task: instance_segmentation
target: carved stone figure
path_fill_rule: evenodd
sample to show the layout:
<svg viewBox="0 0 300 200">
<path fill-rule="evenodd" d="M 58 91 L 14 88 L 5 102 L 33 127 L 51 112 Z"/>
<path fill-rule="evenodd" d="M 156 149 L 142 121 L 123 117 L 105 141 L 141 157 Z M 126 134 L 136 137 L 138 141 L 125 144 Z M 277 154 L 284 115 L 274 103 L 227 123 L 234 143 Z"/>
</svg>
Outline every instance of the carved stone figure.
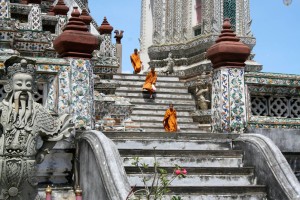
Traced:
<svg viewBox="0 0 300 200">
<path fill-rule="evenodd" d="M 197 101 L 198 105 L 201 110 L 207 110 L 208 108 L 208 104 L 210 101 L 205 99 L 205 98 L 203 94 L 207 92 L 208 92 L 208 88 L 204 89 L 197 90 L 199 91 L 196 93 Z"/>
<path fill-rule="evenodd" d="M 8 81 L 4 88 L 7 93 L 6 97 L 0 104 L 0 120 L 2 131 L 0 135 L 0 199 L 11 200 L 30 200 L 39 199 L 36 188 L 37 182 L 35 175 L 36 163 L 41 163 L 44 159 L 45 155 L 52 149 L 57 141 L 70 135 L 73 126 L 68 115 L 64 115 L 57 119 L 53 118 L 42 106 L 33 100 L 34 91 L 36 86 L 35 81 L 35 61 L 14 56 L 5 61 L 6 73 Z M 41 148 L 37 150 L 37 141 L 39 137 L 43 140 L 43 144 Z"/>
<path fill-rule="evenodd" d="M 167 61 L 167 65 L 162 71 L 163 73 L 172 74 L 174 70 L 174 68 L 173 70 L 175 64 L 173 58 L 172 59 L 172 54 L 171 51 L 168 55 L 168 58 L 164 59 L 164 61 Z"/>
</svg>

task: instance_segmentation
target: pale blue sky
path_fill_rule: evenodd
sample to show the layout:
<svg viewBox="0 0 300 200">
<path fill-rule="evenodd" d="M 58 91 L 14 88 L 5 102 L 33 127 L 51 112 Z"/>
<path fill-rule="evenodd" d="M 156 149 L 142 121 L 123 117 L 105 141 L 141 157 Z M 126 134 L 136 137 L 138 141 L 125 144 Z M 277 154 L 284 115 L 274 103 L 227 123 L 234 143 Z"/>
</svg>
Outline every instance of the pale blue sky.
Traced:
<svg viewBox="0 0 300 200">
<path fill-rule="evenodd" d="M 296 74 L 300 74 L 300 63 L 298 59 L 300 58 L 300 0 L 294 0 L 290 6 L 285 6 L 282 0 L 250 0 L 252 24 L 252 31 L 257 40 L 257 42 L 253 52 L 256 54 L 255 60 L 263 65 L 264 67 L 263 71 L 270 72 Z M 134 48 L 139 48 L 138 38 L 140 37 L 140 13 L 141 0 L 89 0 L 89 7 L 92 15 L 99 25 L 101 24 L 104 16 L 106 16 L 110 24 L 116 29 L 124 30 L 124 36 L 122 40 L 123 48 L 123 71 L 133 71 L 129 58 Z"/>
</svg>

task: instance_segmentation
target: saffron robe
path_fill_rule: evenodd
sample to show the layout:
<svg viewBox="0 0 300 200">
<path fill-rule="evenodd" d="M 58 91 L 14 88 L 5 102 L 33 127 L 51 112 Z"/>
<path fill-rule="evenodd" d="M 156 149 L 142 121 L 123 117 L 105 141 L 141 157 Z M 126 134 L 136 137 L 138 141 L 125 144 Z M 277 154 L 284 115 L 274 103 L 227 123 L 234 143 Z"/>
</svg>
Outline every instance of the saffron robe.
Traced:
<svg viewBox="0 0 300 200">
<path fill-rule="evenodd" d="M 157 74 L 155 71 L 153 74 L 151 70 L 147 75 L 146 78 L 145 82 L 143 86 L 143 90 L 144 89 L 152 91 L 152 84 L 155 84 L 157 79 Z"/>
<path fill-rule="evenodd" d="M 135 73 L 139 73 L 141 70 L 142 63 L 138 54 L 133 53 L 130 57 L 131 62 L 134 69 Z"/>
<path fill-rule="evenodd" d="M 173 132 L 177 131 L 177 118 L 176 111 L 174 108 L 172 111 L 169 109 L 167 109 L 164 118 L 164 125 L 165 131 L 169 132 Z"/>
</svg>

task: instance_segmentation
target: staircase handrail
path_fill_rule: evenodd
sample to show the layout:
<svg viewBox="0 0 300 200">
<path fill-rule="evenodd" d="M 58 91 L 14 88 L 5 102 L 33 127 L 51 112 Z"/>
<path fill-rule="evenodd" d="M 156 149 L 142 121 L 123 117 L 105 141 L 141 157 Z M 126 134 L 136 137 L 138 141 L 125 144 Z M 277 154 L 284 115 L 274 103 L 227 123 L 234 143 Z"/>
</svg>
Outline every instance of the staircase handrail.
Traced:
<svg viewBox="0 0 300 200">
<path fill-rule="evenodd" d="M 83 191 L 83 199 L 96 200 L 100 199 L 117 200 L 125 199 L 131 190 L 131 188 L 118 150 L 116 146 L 111 139 L 107 138 L 102 132 L 94 130 L 90 130 L 79 134 L 76 138 L 76 158 L 78 162 L 75 169 L 77 178 L 76 182 L 79 184 Z M 90 173 L 89 168 L 93 170 L 98 170 L 98 172 L 94 172 Z M 88 161 L 95 160 L 95 165 L 94 165 Z M 86 175 L 91 174 L 91 177 L 81 177 Z M 98 184 L 97 180 L 100 180 L 99 184 Z M 84 165 L 88 168 L 83 168 Z M 97 187 L 97 184 L 100 185 L 100 187 Z"/>
<path fill-rule="evenodd" d="M 289 200 L 300 200 L 300 184 L 291 168 L 289 164 L 277 146 L 273 142 L 273 141 L 265 136 L 258 134 L 242 134 L 233 141 L 234 149 L 240 149 L 244 150 L 244 162 L 245 166 L 254 166 L 258 181 L 259 184 L 263 184 L 267 186 L 267 191 L 269 199 L 280 200 L 284 199 Z"/>
</svg>

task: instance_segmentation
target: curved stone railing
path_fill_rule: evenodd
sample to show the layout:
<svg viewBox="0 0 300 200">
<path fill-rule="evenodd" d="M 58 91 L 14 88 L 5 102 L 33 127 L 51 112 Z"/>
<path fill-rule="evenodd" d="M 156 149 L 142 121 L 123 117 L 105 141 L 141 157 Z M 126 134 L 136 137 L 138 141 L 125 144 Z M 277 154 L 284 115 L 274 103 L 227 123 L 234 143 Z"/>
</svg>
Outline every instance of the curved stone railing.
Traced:
<svg viewBox="0 0 300 200">
<path fill-rule="evenodd" d="M 76 170 L 77 184 L 79 184 L 83 191 L 83 199 L 94 200 L 104 199 L 111 200 L 118 200 L 125 199 L 129 193 L 131 189 L 117 148 L 114 143 L 101 132 L 92 130 L 93 131 L 86 131 L 80 134 L 76 139 L 77 151 L 76 149 L 77 159 Z"/>
<path fill-rule="evenodd" d="M 264 136 L 257 134 L 241 134 L 238 138 L 234 140 L 234 149 L 242 149 L 245 153 L 244 158 L 244 162 L 245 166 L 254 166 L 257 177 L 257 180 L 259 184 L 267 185 L 267 191 L 269 199 L 280 200 L 284 199 L 287 200 L 300 200 L 300 186 L 299 182 L 293 172 L 285 158 L 277 146 L 268 138 Z"/>
</svg>

